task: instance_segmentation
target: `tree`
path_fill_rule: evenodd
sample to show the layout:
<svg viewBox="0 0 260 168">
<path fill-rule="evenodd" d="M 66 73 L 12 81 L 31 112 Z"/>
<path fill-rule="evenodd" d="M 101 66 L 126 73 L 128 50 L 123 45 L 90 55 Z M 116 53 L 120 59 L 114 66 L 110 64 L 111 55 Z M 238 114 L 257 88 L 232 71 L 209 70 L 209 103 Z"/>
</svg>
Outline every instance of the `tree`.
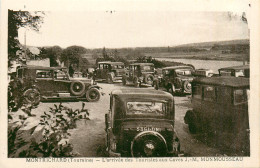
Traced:
<svg viewBox="0 0 260 168">
<path fill-rule="evenodd" d="M 76 64 L 78 68 L 79 64 L 80 60 L 81 62 L 82 55 L 86 53 L 86 48 L 79 46 L 70 46 L 63 50 L 62 54 L 61 55 L 60 61 L 64 62 L 67 67 L 71 64 Z"/>
<path fill-rule="evenodd" d="M 31 29 L 37 31 L 39 31 L 40 27 L 43 22 L 43 18 L 44 12 L 33 12 L 33 13 L 26 11 L 18 11 L 8 10 L 8 67 L 10 68 L 12 65 L 12 61 L 17 60 L 18 58 L 18 56 L 16 54 L 17 51 L 21 50 L 20 44 L 18 40 L 18 29 L 22 27 Z"/>
<path fill-rule="evenodd" d="M 57 60 L 60 59 L 62 52 L 63 51 L 61 47 L 57 46 L 52 46 L 54 47 L 45 47 L 41 48 L 40 54 L 39 54 L 38 58 L 43 59 L 49 58 L 50 62 L 50 66 L 52 67 L 54 66 L 58 66 L 58 64 Z"/>
</svg>

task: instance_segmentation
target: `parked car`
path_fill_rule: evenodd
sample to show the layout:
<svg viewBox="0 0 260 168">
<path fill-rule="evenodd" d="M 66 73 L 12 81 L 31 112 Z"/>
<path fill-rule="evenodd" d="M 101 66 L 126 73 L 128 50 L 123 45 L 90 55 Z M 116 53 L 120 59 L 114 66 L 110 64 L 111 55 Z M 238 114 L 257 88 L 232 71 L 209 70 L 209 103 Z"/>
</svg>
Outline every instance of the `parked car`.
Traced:
<svg viewBox="0 0 260 168">
<path fill-rule="evenodd" d="M 90 102 L 98 101 L 100 98 L 100 91 L 101 87 L 97 86 L 93 81 L 94 80 L 89 80 L 85 79 L 84 81 L 78 80 L 69 77 L 67 68 L 54 67 L 50 67 L 32 66 L 27 66 L 22 66 L 17 68 L 16 77 L 10 84 L 11 89 L 17 97 L 22 97 L 24 102 L 24 103 L 28 103 L 36 105 L 42 100 L 64 100 L 62 99 L 71 100 L 69 99 L 76 100 L 74 99 L 82 100 L 86 100 Z M 17 103 L 21 100 L 17 99 Z"/>
<path fill-rule="evenodd" d="M 172 67 L 167 67 L 162 69 L 162 76 L 157 76 L 159 77 L 154 80 L 154 85 L 155 89 L 159 89 L 159 87 L 163 87 L 164 88 L 168 91 L 171 91 L 172 94 L 179 93 L 191 93 L 191 84 L 192 80 L 196 77 L 193 75 L 194 69 L 194 68 L 190 66 L 170 66 Z"/>
<path fill-rule="evenodd" d="M 180 142 L 174 130 L 174 119 L 175 113 L 173 96 L 169 93 L 152 89 L 131 88 L 129 89 L 121 89 L 112 91 L 110 95 L 110 107 L 109 111 L 105 116 L 105 122 L 107 137 L 107 149 L 109 156 L 116 157 L 124 156 L 125 157 L 147 157 L 172 156 L 180 151 Z"/>
<path fill-rule="evenodd" d="M 194 73 L 193 74 L 194 76 L 199 77 L 212 77 L 214 75 L 213 70 L 209 69 L 195 69 Z"/>
<path fill-rule="evenodd" d="M 135 87 L 138 87 L 142 85 L 143 84 L 149 85 L 153 85 L 154 75 L 155 70 L 154 69 L 154 64 L 152 63 L 134 63 L 129 65 L 128 70 L 125 75 L 124 75 L 122 79 L 123 85 L 125 85 L 128 83 L 133 83 Z"/>
<path fill-rule="evenodd" d="M 74 72 L 73 77 L 74 78 L 82 78 L 83 76 L 82 72 Z"/>
<path fill-rule="evenodd" d="M 122 80 L 123 73 L 124 75 L 125 73 L 125 69 L 124 63 L 120 62 L 114 62 L 106 61 L 104 62 L 98 62 L 97 69 L 95 71 L 95 80 L 98 81 L 98 80 L 105 81 L 108 83 L 113 83 L 113 82 Z"/>
<path fill-rule="evenodd" d="M 219 75 L 222 76 L 228 76 L 243 77 L 249 78 L 250 76 L 250 69 L 249 65 L 244 65 L 240 66 L 237 66 L 227 67 L 219 69 Z"/>
<path fill-rule="evenodd" d="M 234 143 L 233 140 L 239 140 L 235 143 L 240 142 L 243 144 L 236 144 L 238 148 L 244 148 L 243 151 L 249 151 L 249 125 L 248 110 L 249 88 L 249 78 L 223 77 L 214 77 L 212 78 L 197 78 L 193 80 L 192 85 L 192 96 L 191 100 L 192 104 L 192 110 L 188 110 L 184 118 L 185 123 L 188 124 L 189 129 L 191 133 L 213 133 L 221 135 L 227 135 L 231 141 L 230 144 Z M 225 137 L 221 139 L 218 135 L 220 142 L 224 141 Z"/>
</svg>

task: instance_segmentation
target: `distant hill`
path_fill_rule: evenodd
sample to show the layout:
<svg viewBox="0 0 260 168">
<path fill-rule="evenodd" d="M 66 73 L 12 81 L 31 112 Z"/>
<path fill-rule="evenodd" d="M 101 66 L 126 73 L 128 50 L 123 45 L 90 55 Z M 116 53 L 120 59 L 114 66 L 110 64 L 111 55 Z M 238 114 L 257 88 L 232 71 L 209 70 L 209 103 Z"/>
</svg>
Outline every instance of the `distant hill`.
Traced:
<svg viewBox="0 0 260 168">
<path fill-rule="evenodd" d="M 240 39 L 238 40 L 221 41 L 215 41 L 209 42 L 193 43 L 186 44 L 175 46 L 174 45 L 174 49 L 176 47 L 193 47 L 204 48 L 204 47 L 206 48 L 211 47 L 215 45 L 249 45 L 250 42 L 249 39 Z"/>
</svg>

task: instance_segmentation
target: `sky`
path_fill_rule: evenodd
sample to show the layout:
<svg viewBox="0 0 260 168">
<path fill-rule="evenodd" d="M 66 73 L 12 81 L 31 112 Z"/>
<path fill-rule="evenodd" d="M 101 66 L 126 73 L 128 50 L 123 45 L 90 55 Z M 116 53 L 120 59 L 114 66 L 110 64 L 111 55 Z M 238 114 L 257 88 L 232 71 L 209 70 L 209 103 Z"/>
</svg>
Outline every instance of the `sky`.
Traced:
<svg viewBox="0 0 260 168">
<path fill-rule="evenodd" d="M 163 11 L 78 11 L 54 11 L 50 12 L 46 12 L 42 26 L 39 32 L 35 32 L 30 30 L 26 30 L 26 44 L 32 46 L 50 46 L 57 45 L 63 48 L 74 45 L 82 46 L 86 48 L 100 48 L 145 47 L 173 46 L 190 43 L 214 41 L 219 41 L 239 39 L 248 39 L 248 25 L 244 22 L 241 19 L 242 12 L 231 13 L 227 12 L 199 12 L 195 11 L 191 12 Z M 19 41 L 24 45 L 24 35 L 25 29 L 21 28 L 19 31 Z"/>
</svg>

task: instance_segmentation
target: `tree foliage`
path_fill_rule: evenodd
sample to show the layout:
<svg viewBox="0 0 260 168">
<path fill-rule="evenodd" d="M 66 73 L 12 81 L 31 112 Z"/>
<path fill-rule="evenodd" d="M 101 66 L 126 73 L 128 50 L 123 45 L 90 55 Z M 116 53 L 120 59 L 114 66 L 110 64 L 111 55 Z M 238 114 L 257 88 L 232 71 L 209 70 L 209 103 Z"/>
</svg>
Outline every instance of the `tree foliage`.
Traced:
<svg viewBox="0 0 260 168">
<path fill-rule="evenodd" d="M 52 46 L 54 47 L 43 47 L 39 50 L 41 50 L 39 56 L 40 59 L 44 59 L 49 58 L 50 62 L 50 66 L 52 67 L 54 66 L 58 66 L 58 64 L 57 60 L 60 59 L 61 56 L 63 51 L 61 47 L 57 46 Z"/>
<path fill-rule="evenodd" d="M 37 31 L 39 31 L 40 27 L 43 22 L 43 18 L 44 12 L 34 12 L 22 11 L 18 11 L 8 10 L 8 67 L 11 67 L 11 62 L 17 59 L 18 59 L 18 57 L 15 53 L 19 50 L 21 50 L 20 44 L 18 38 L 18 29 L 22 27 L 31 29 Z"/>
<path fill-rule="evenodd" d="M 82 54 L 83 54 L 87 53 L 86 52 L 86 48 L 79 46 L 70 46 L 63 50 L 62 55 L 61 53 L 61 58 L 60 60 L 65 63 L 66 66 L 67 64 L 67 68 L 70 64 L 74 64 L 79 65 L 80 60 L 81 62 Z"/>
</svg>

